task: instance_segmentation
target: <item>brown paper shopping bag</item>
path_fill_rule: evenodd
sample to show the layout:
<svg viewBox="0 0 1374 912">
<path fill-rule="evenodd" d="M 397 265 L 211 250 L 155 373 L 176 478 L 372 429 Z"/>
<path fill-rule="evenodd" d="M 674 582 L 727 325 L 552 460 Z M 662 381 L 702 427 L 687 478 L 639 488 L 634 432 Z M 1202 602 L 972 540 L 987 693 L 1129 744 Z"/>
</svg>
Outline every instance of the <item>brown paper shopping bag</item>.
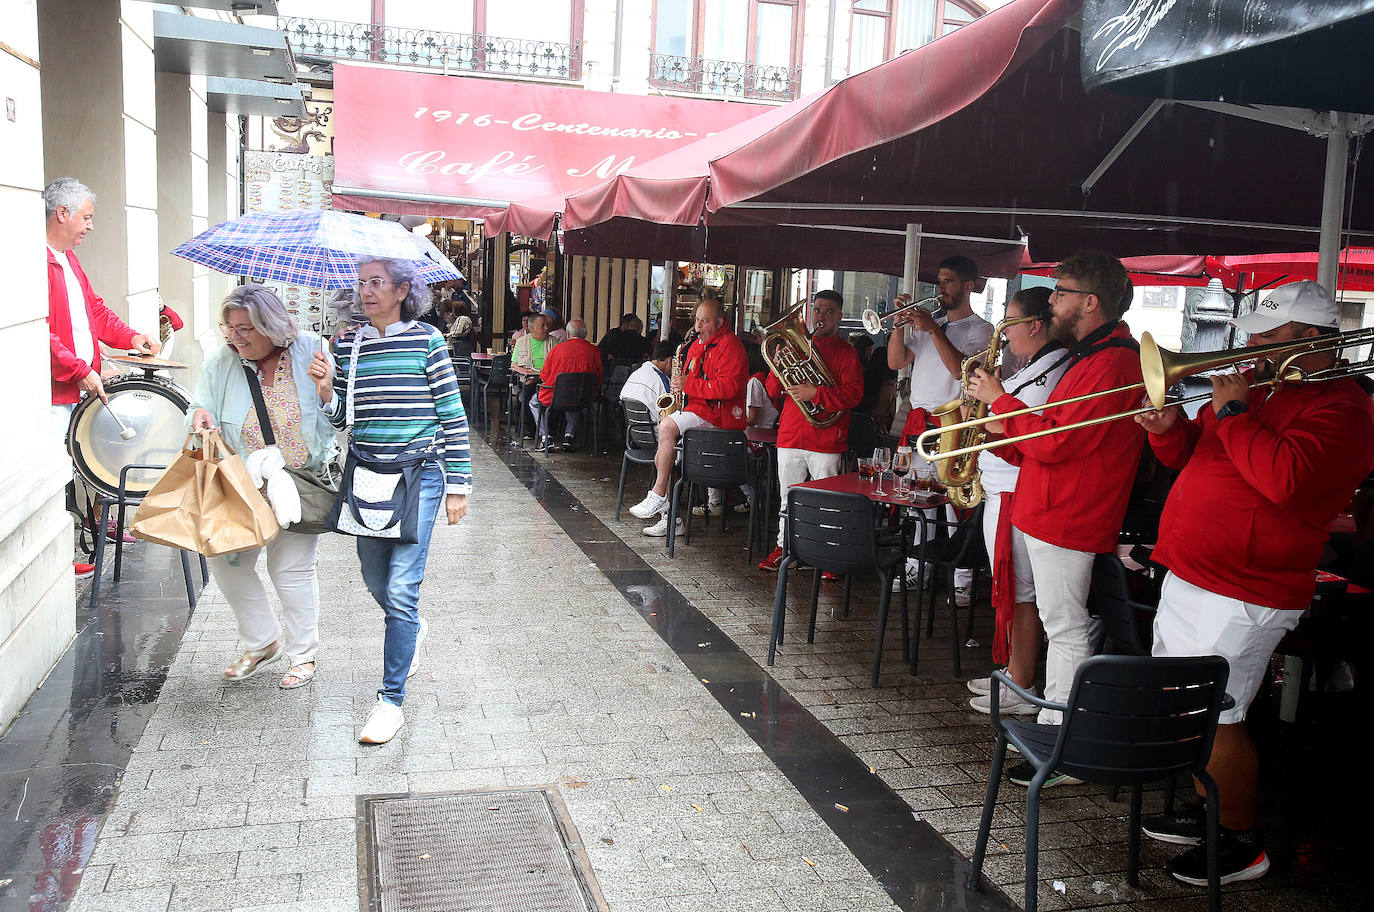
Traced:
<svg viewBox="0 0 1374 912">
<path fill-rule="evenodd" d="M 203 433 L 201 449 L 191 449 L 189 435 L 182 451 L 145 496 L 134 517 L 131 533 L 141 539 L 214 557 L 266 545 L 280 529 L 269 504 L 255 486 L 241 458 L 226 445 L 216 430 Z"/>
</svg>

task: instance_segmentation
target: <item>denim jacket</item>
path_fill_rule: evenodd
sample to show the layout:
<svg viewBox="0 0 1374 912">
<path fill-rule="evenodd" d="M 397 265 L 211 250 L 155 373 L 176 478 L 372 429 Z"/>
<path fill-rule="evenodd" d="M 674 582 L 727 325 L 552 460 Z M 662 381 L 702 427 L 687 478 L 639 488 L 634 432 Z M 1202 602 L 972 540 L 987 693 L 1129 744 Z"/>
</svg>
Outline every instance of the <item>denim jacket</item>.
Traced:
<svg viewBox="0 0 1374 912">
<path fill-rule="evenodd" d="M 196 409 L 204 408 L 212 415 L 224 439 L 235 452 L 243 453 L 242 425 L 254 407 L 251 391 L 241 365 L 245 363 L 231 347 L 224 345 L 209 354 L 202 366 L 188 416 L 188 427 Z M 305 468 L 317 471 L 334 459 L 337 450 L 335 430 L 322 410 L 315 382 L 307 373 L 315 351 L 328 352 L 324 342 L 316 334 L 301 331 L 288 348 L 302 416 L 300 432 L 310 454 L 310 461 Z"/>
</svg>

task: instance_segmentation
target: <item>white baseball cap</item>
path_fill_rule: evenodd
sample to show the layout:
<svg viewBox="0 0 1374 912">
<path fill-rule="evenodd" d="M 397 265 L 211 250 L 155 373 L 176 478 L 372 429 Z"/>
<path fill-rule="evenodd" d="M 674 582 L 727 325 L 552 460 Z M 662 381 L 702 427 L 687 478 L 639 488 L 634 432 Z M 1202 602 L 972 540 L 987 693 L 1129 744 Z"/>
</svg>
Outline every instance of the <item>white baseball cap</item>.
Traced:
<svg viewBox="0 0 1374 912">
<path fill-rule="evenodd" d="M 1231 321 L 1236 328 L 1251 335 L 1270 331 L 1290 322 L 1296 322 L 1329 328 L 1339 328 L 1341 307 L 1324 287 L 1313 281 L 1303 280 L 1282 286 L 1260 301 L 1251 312 Z"/>
</svg>

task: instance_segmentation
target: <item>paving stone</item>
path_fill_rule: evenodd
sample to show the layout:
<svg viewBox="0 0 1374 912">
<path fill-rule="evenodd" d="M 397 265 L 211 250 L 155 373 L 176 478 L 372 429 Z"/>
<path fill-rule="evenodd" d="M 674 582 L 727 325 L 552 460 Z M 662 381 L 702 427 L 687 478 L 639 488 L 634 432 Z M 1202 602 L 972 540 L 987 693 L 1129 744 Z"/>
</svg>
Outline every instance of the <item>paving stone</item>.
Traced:
<svg viewBox="0 0 1374 912">
<path fill-rule="evenodd" d="M 245 901 L 262 901 L 266 902 L 293 901 L 298 897 L 301 875 L 292 874 L 273 877 L 249 877 L 241 879 L 227 879 L 212 883 L 195 883 L 177 884 L 172 894 L 168 912 L 221 912 Z"/>
</svg>

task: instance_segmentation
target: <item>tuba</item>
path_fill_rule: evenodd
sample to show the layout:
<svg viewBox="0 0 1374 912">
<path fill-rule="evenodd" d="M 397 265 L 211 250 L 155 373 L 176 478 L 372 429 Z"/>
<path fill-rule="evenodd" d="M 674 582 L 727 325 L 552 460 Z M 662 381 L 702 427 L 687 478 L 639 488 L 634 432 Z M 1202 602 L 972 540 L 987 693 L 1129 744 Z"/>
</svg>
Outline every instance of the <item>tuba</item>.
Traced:
<svg viewBox="0 0 1374 912">
<path fill-rule="evenodd" d="M 939 424 L 938 440 L 934 450 L 926 451 L 928 460 L 936 454 L 981 444 L 986 437 L 985 425 L 965 426 L 965 409 L 969 420 L 985 419 L 989 406 L 967 394 L 967 378 L 975 366 L 993 374 L 998 369 L 1004 329 L 1037 319 L 1038 314 L 1002 320 L 995 328 L 988 348 L 964 361 L 961 368 L 963 387 L 962 395 L 932 411 L 932 418 Z M 936 462 L 936 475 L 939 482 L 946 488 L 951 504 L 958 509 L 969 509 L 978 505 L 984 498 L 977 461 L 978 452 Z"/>
<path fill-rule="evenodd" d="M 685 405 L 685 394 L 679 391 L 675 393 L 670 391 L 659 396 L 656 403 L 660 420 L 684 409 Z M 684 355 L 695 340 L 697 335 L 696 330 L 691 330 L 687 335 L 684 342 L 680 345 L 675 353 L 672 365 L 671 379 L 676 380 L 681 377 Z"/>
<path fill-rule="evenodd" d="M 780 319 L 766 327 L 761 352 L 770 369 L 785 388 L 802 383 L 818 386 L 834 386 L 834 380 L 823 360 L 813 349 L 800 314 L 805 301 L 790 310 Z M 828 428 L 845 416 L 839 412 L 822 415 L 823 410 L 813 401 L 800 401 L 794 395 L 793 400 L 808 423 L 817 428 Z"/>
</svg>

